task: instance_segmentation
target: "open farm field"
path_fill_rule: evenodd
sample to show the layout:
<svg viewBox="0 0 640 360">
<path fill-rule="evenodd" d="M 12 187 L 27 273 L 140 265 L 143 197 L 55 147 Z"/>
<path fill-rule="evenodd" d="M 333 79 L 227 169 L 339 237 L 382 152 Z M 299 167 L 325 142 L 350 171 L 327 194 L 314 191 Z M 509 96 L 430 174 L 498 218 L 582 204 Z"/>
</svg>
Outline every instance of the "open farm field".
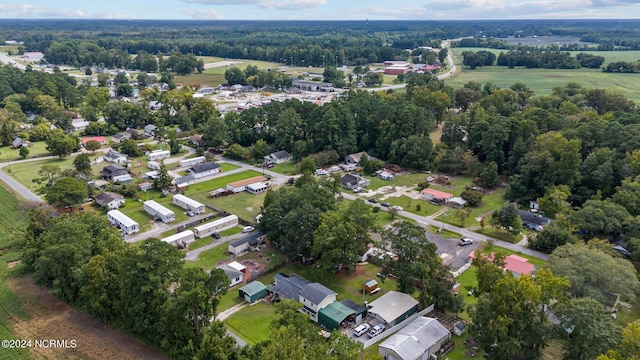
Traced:
<svg viewBox="0 0 640 360">
<path fill-rule="evenodd" d="M 549 95 L 552 91 L 553 87 L 565 85 L 570 82 L 575 82 L 587 88 L 595 88 L 619 91 L 629 99 L 640 102 L 640 74 L 621 74 L 605 73 L 598 69 L 576 69 L 572 70 L 552 69 L 537 69 L 517 68 L 511 69 L 500 66 L 491 66 L 471 70 L 465 67 L 461 67 L 462 71 L 446 79 L 446 83 L 458 89 L 470 81 L 475 81 L 483 84 L 490 82 L 502 88 L 508 88 L 516 82 L 522 82 L 532 89 L 538 95 Z M 634 61 L 639 59 L 633 55 L 640 52 L 618 52 L 609 52 L 609 57 L 603 55 L 609 62 L 615 53 L 617 61 Z M 473 48 L 453 48 L 454 53 L 462 60 L 461 54 L 465 49 L 469 50 Z M 475 48 L 476 52 L 484 48 Z M 496 49 L 483 49 L 494 51 Z"/>
<path fill-rule="evenodd" d="M 240 62 L 237 64 L 228 66 L 224 66 L 207 68 L 200 74 L 196 72 L 192 74 L 184 76 L 176 76 L 173 80 L 177 83 L 192 85 L 196 84 L 202 86 L 215 86 L 226 83 L 224 76 L 226 70 L 232 67 L 236 67 L 243 70 L 249 65 L 257 66 L 260 69 L 265 69 L 278 67 L 281 64 L 270 62 L 251 60 L 246 60 L 228 59 L 225 61 L 236 62 Z M 208 63 L 223 61 L 224 59 L 212 57 L 201 57 L 205 61 L 205 65 Z"/>
</svg>

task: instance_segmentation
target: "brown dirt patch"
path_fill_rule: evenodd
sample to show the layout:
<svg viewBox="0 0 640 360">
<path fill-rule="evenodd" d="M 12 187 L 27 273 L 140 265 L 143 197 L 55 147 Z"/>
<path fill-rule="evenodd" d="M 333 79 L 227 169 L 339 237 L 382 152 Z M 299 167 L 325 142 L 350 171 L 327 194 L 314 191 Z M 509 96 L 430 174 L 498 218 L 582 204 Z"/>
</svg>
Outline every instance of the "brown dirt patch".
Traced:
<svg viewBox="0 0 640 360">
<path fill-rule="evenodd" d="M 7 267 L 10 269 L 17 265 L 17 264 L 21 262 L 19 260 L 17 261 L 8 262 L 7 264 Z"/>
<path fill-rule="evenodd" d="M 71 340 L 75 340 L 76 344 L 75 348 L 39 348 L 31 347 L 30 354 L 32 358 L 39 359 L 166 359 L 161 354 L 147 346 L 132 339 L 101 322 L 79 311 L 51 295 L 45 290 L 35 285 L 29 276 L 6 279 L 8 286 L 21 298 L 24 309 L 30 314 L 30 319 L 26 320 L 15 318 L 10 320 L 15 336 L 20 339 L 39 339 L 66 340 L 69 345 Z"/>
</svg>

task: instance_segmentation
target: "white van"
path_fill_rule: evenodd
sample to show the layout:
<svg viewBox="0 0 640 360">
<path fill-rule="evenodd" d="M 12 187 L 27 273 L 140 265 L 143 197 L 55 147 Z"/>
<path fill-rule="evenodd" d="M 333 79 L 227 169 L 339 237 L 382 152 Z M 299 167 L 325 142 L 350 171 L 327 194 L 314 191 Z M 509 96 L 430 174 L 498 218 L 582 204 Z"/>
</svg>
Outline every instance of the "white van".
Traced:
<svg viewBox="0 0 640 360">
<path fill-rule="evenodd" d="M 354 331 L 354 336 L 359 337 L 364 334 L 370 329 L 370 325 L 366 323 L 363 323 L 355 328 Z"/>
</svg>

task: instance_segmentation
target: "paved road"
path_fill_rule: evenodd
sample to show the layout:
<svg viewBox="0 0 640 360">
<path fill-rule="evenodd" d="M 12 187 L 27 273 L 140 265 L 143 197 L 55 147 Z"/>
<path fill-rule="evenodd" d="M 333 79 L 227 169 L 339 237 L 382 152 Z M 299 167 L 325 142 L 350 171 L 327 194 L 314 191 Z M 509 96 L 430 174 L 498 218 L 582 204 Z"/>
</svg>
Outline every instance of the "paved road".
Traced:
<svg viewBox="0 0 640 360">
<path fill-rule="evenodd" d="M 476 248 L 478 242 L 485 242 L 492 239 L 496 245 L 540 259 L 548 261 L 548 255 L 541 252 L 536 251 L 514 244 L 474 232 L 473 231 L 448 224 L 445 224 L 441 221 L 436 220 L 428 216 L 421 216 L 405 211 L 400 211 L 397 215 L 414 220 L 419 224 L 423 226 L 431 225 L 461 234 L 462 237 L 467 237 L 475 240 L 476 244 L 470 246 L 460 247 L 464 249 L 452 250 L 445 250 L 451 247 L 440 241 L 434 241 L 436 245 L 440 244 L 443 248 L 441 253 L 451 253 L 453 252 L 463 254 Z M 342 193 L 342 196 L 347 199 L 353 200 L 361 198 L 348 193 Z M 368 205 L 379 207 L 387 212 L 388 209 L 377 204 L 367 202 Z M 429 234 L 430 238 L 436 239 L 438 237 Z"/>
<path fill-rule="evenodd" d="M 26 66 L 15 61 L 15 60 L 8 56 L 8 54 L 3 52 L 0 52 L 0 62 L 7 64 L 9 64 L 21 70 L 26 70 Z"/>
<path fill-rule="evenodd" d="M 5 167 L 9 167 L 11 162 L 6 163 L 0 163 L 0 179 L 5 182 L 9 186 L 17 193 L 26 200 L 31 201 L 44 202 L 44 200 L 21 184 L 12 177 L 6 173 Z M 37 161 L 44 159 L 51 159 L 55 157 L 49 156 L 51 157 L 32 158 L 23 160 L 13 161 L 14 164 Z"/>
<path fill-rule="evenodd" d="M 222 237 L 219 239 L 215 239 L 211 237 L 212 241 L 210 244 L 188 252 L 185 255 L 185 260 L 189 260 L 193 261 L 197 260 L 199 255 L 203 252 L 218 246 L 240 238 L 248 234 L 244 233 L 240 233 L 232 235 Z"/>
</svg>

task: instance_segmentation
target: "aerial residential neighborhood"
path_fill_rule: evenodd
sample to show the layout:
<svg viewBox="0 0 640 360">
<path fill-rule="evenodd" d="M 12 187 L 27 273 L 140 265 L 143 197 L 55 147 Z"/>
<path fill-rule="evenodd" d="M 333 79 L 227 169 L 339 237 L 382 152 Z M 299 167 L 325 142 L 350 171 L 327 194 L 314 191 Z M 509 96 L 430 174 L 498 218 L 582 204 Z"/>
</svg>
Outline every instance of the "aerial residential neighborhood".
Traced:
<svg viewBox="0 0 640 360">
<path fill-rule="evenodd" d="M 597 359 L 637 359 L 640 331 L 640 207 L 640 142 L 636 53 L 640 48 L 637 20 L 528 20 L 480 21 L 316 20 L 265 21 L 21 19 L 9 5 L 0 10 L 0 153 L 0 238 L 2 311 L 4 338 L 1 359 L 334 359 L 338 360 Z M 220 15 L 210 4 L 186 2 L 183 14 Z M 239 3 L 240 7 L 272 13 L 271 5 Z M 302 15 L 302 3 L 280 10 Z M 49 347 L 22 345 L 48 338 Z"/>
</svg>

